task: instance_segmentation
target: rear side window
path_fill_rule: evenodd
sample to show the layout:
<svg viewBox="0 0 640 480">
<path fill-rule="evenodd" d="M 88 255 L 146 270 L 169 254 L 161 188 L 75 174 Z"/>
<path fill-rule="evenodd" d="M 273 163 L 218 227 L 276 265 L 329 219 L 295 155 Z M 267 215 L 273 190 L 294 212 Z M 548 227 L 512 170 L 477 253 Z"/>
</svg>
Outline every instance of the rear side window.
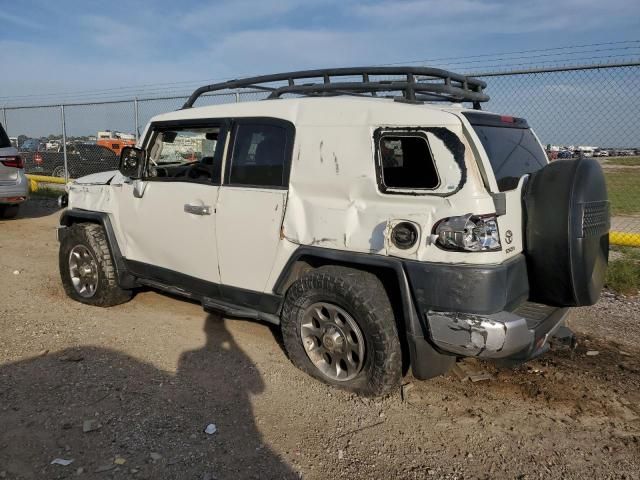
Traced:
<svg viewBox="0 0 640 480">
<path fill-rule="evenodd" d="M 228 184 L 237 185 L 276 187 L 286 187 L 288 182 L 286 171 L 288 147 L 286 129 L 278 125 L 264 124 L 240 123 L 236 128 L 235 139 L 231 161 L 228 171 Z"/>
<path fill-rule="evenodd" d="M 420 189 L 428 190 L 437 188 L 440 182 L 426 135 L 416 133 L 388 133 L 381 136 L 378 143 L 378 152 L 382 186 L 385 189 L 413 190 Z"/>
<path fill-rule="evenodd" d="M 10 147 L 12 146 L 10 140 L 5 131 L 1 123 L 0 126 L 0 148 L 5 148 Z"/>
<path fill-rule="evenodd" d="M 500 191 L 506 191 L 516 188 L 521 177 L 534 172 L 545 166 L 547 162 L 547 158 L 542 148 L 525 120 L 511 117 L 502 117 L 495 115 L 470 113 L 466 115 L 482 144 L 489 159 Z"/>
</svg>

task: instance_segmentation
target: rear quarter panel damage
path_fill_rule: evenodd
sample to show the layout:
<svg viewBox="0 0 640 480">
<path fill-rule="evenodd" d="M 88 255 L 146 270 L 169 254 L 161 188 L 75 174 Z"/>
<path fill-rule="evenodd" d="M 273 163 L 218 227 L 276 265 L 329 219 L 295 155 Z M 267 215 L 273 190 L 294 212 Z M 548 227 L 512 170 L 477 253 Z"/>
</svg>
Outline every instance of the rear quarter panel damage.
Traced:
<svg viewBox="0 0 640 480">
<path fill-rule="evenodd" d="M 464 148 L 463 157 L 466 170 L 459 168 L 454 158 L 454 153 L 439 136 L 429 133 L 429 141 L 441 181 L 438 189 L 427 194 L 392 194 L 379 192 L 376 178 L 374 132 L 379 126 L 301 126 L 297 129 L 286 212 L 283 224 L 283 236 L 290 242 L 300 245 L 312 245 L 327 248 L 357 252 L 396 256 L 420 260 L 471 263 L 501 262 L 504 257 L 503 252 L 471 253 L 447 252 L 433 245 L 430 240 L 431 231 L 437 221 L 448 216 L 470 213 L 491 213 L 495 211 L 493 200 L 484 188 L 477 165 L 460 127 L 454 124 L 446 127 L 447 131 L 457 136 Z M 417 248 L 409 251 L 393 250 L 388 241 L 391 224 L 397 220 L 408 220 L 420 226 L 420 237 Z"/>
</svg>

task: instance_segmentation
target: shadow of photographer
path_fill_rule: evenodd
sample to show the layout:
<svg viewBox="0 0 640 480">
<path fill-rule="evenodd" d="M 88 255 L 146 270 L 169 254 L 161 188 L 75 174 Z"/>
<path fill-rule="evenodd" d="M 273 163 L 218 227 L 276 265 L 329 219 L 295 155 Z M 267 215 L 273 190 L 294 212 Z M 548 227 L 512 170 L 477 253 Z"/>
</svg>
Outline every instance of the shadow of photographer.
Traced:
<svg viewBox="0 0 640 480">
<path fill-rule="evenodd" d="M 108 471 L 116 476 L 143 478 L 297 478 L 295 472 L 264 443 L 253 414 L 250 396 L 263 392 L 264 384 L 259 372 L 245 353 L 237 345 L 220 317 L 210 314 L 203 323 L 207 341 L 203 347 L 182 353 L 175 376 L 114 350 L 85 346 L 0 366 L 0 470 L 9 478 L 61 478 L 80 471 L 89 479 Z M 50 465 L 53 458 L 75 459 L 70 466 Z M 218 430 L 212 436 L 203 431 L 212 422 Z"/>
</svg>

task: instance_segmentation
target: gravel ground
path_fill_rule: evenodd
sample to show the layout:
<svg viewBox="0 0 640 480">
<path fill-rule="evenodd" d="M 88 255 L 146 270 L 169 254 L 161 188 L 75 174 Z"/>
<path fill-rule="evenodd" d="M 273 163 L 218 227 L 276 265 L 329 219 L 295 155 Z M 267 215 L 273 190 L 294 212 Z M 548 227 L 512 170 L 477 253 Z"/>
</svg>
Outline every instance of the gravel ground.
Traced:
<svg viewBox="0 0 640 480">
<path fill-rule="evenodd" d="M 555 349 L 536 361 L 512 370 L 496 368 L 491 364 L 467 360 L 454 370 L 490 374 L 486 381 L 472 382 L 455 373 L 423 383 L 407 376 L 404 389 L 382 399 L 364 399 L 323 386 L 295 369 L 288 361 L 280 345 L 277 330 L 256 322 L 224 319 L 204 313 L 198 305 L 149 291 L 140 292 L 130 303 L 109 309 L 92 308 L 68 300 L 61 289 L 57 271 L 57 246 L 54 231 L 58 216 L 51 201 L 31 200 L 17 220 L 0 223 L 0 478 L 145 478 L 150 479 L 319 478 L 640 478 L 640 303 L 638 299 L 607 296 L 596 306 L 574 310 L 570 324 L 579 334 L 578 350 Z M 50 464 L 55 458 L 74 461 L 68 465 Z M 217 427 L 212 435 L 203 431 L 210 423 Z"/>
</svg>

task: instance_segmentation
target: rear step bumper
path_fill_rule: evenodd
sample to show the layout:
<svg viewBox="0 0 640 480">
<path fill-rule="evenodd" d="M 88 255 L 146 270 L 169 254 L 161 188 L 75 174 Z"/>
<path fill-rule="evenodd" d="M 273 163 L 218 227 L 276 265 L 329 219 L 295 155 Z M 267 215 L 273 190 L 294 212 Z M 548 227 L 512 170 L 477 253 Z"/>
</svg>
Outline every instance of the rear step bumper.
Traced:
<svg viewBox="0 0 640 480">
<path fill-rule="evenodd" d="M 492 359 L 506 359 L 518 362 L 526 361 L 543 353 L 548 348 L 547 342 L 563 324 L 568 311 L 568 308 L 557 308 L 531 302 L 525 302 L 512 311 L 503 311 L 488 315 L 455 312 L 427 311 L 426 316 L 433 343 L 444 351 L 460 355 Z"/>
</svg>

